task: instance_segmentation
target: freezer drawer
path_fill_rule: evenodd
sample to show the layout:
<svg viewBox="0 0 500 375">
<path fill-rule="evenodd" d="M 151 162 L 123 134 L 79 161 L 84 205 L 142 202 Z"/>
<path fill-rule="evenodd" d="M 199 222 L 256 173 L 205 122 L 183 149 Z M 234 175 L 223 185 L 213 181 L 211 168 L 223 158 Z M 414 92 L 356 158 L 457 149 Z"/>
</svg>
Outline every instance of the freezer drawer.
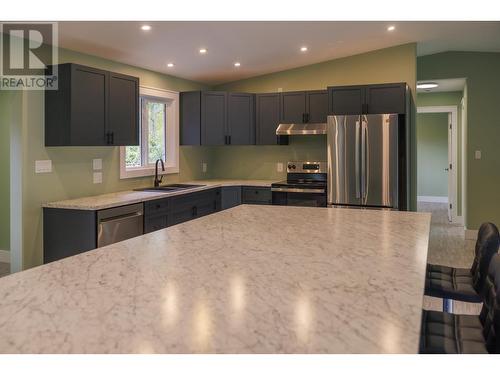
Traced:
<svg viewBox="0 0 500 375">
<path fill-rule="evenodd" d="M 97 218 L 98 248 L 144 234 L 144 216 L 143 203 L 131 205 L 98 211 Z"/>
</svg>

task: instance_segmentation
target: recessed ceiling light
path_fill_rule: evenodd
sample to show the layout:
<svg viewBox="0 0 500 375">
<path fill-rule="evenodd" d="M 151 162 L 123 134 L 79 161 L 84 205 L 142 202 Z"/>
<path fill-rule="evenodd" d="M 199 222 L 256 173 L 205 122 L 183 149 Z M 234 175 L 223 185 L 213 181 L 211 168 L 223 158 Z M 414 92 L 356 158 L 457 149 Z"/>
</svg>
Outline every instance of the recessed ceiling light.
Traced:
<svg viewBox="0 0 500 375">
<path fill-rule="evenodd" d="M 394 31 L 395 30 L 395 26 L 393 25 L 391 25 L 387 27 L 387 31 Z"/>
<path fill-rule="evenodd" d="M 142 25 L 141 28 L 141 30 L 145 31 L 149 31 L 151 30 L 151 26 L 149 25 Z"/>
<path fill-rule="evenodd" d="M 240 67 L 241 65 L 241 63 L 239 62 L 235 62 L 234 65 L 236 67 Z"/>
<path fill-rule="evenodd" d="M 175 66 L 174 65 L 173 63 L 169 63 L 168 62 L 167 67 L 171 68 Z"/>
<path fill-rule="evenodd" d="M 207 49 L 205 48 L 201 48 L 199 51 L 200 54 L 206 54 L 207 53 Z"/>
<path fill-rule="evenodd" d="M 426 82 L 422 83 L 418 83 L 417 86 L 418 89 L 430 89 L 438 87 L 438 84 L 434 82 Z"/>
<path fill-rule="evenodd" d="M 302 52 L 304 52 L 308 51 L 308 47 L 304 46 L 300 48 L 301 53 Z"/>
</svg>

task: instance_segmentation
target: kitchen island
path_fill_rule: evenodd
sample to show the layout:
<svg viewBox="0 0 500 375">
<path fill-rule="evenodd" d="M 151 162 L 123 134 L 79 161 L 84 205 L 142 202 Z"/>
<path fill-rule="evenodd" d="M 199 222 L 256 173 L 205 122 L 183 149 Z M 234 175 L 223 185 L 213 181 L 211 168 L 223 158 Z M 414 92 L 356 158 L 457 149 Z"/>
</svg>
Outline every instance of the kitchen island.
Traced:
<svg viewBox="0 0 500 375">
<path fill-rule="evenodd" d="M 418 348 L 430 222 L 430 214 L 369 210 L 242 205 L 231 209 L 5 277 L 0 280 L 0 352 L 5 353 L 416 353 Z"/>
</svg>

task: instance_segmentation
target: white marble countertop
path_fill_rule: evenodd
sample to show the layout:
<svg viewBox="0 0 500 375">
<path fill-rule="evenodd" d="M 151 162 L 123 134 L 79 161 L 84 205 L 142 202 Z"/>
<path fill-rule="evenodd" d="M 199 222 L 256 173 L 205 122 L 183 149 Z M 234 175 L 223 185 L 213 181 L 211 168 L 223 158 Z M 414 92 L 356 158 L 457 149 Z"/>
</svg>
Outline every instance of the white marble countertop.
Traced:
<svg viewBox="0 0 500 375">
<path fill-rule="evenodd" d="M 231 209 L 5 277 L 0 279 L 0 352 L 9 353 L 376 353 L 416 353 L 418 348 L 430 222 L 430 214 L 355 209 L 241 205 Z"/>
<path fill-rule="evenodd" d="M 130 190 L 111 193 L 94 196 L 84 197 L 74 199 L 43 203 L 41 207 L 50 208 L 72 209 L 83 210 L 97 210 L 143 202 L 151 200 L 190 193 L 223 186 L 249 186 L 270 187 L 272 183 L 277 180 L 244 180 L 222 179 L 212 179 L 210 180 L 204 180 L 184 181 L 179 183 L 188 184 L 197 184 L 203 186 L 171 192 L 139 191 Z"/>
</svg>

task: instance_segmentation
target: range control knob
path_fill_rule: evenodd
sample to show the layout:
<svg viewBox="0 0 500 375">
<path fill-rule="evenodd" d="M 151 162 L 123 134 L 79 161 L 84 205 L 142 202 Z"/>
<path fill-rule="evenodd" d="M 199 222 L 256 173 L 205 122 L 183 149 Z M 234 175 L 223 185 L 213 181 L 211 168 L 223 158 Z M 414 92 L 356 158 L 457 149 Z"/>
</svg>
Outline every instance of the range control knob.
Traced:
<svg viewBox="0 0 500 375">
<path fill-rule="evenodd" d="M 289 169 L 291 169 L 295 170 L 296 168 L 296 166 L 292 164 L 292 165 L 289 166 Z"/>
</svg>

